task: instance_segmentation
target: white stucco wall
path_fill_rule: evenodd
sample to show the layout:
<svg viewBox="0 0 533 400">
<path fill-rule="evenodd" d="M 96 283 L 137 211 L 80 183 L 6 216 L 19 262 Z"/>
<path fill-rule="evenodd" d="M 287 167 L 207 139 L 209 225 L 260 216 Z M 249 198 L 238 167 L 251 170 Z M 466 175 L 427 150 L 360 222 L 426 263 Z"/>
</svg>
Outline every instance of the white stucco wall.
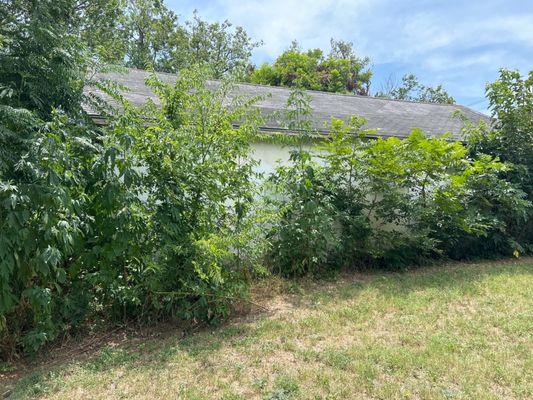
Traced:
<svg viewBox="0 0 533 400">
<path fill-rule="evenodd" d="M 290 147 L 282 147 L 280 144 L 263 142 L 257 142 L 252 145 L 252 152 L 251 157 L 260 163 L 256 168 L 257 171 L 266 175 L 272 173 L 275 169 L 279 162 L 286 164 L 288 162 L 290 154 Z"/>
<path fill-rule="evenodd" d="M 275 168 L 279 165 L 278 162 L 283 165 L 287 165 L 290 157 L 291 146 L 268 142 L 256 142 L 252 144 L 252 152 L 251 157 L 261 163 L 256 167 L 256 171 L 262 173 L 266 176 L 275 171 Z M 305 144 L 303 147 L 307 150 L 313 150 L 313 145 L 309 144 Z"/>
</svg>

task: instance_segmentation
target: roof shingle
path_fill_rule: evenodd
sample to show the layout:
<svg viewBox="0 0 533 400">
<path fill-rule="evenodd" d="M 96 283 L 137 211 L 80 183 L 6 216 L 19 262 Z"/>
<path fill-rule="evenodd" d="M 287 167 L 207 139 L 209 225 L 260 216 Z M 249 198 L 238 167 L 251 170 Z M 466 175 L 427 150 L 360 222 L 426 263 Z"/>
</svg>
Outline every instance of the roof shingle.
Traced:
<svg viewBox="0 0 533 400">
<path fill-rule="evenodd" d="M 313 91 L 307 91 L 312 100 L 310 105 L 313 110 L 313 120 L 314 126 L 319 132 L 327 133 L 326 126 L 332 116 L 347 121 L 351 115 L 358 115 L 367 119 L 364 129 L 376 129 L 378 136 L 387 136 L 406 137 L 416 127 L 433 136 L 449 132 L 453 138 L 460 140 L 463 122 L 454 115 L 457 110 L 461 111 L 467 119 L 475 123 L 482 119 L 489 124 L 489 117 L 467 107 L 460 105 L 425 103 L 380 98 L 347 94 L 341 94 Z M 99 77 L 112 80 L 123 86 L 127 87 L 128 91 L 123 94 L 126 99 L 135 105 L 141 105 L 150 99 L 157 103 L 157 98 L 145 82 L 150 73 L 142 70 L 129 69 L 127 73 L 110 73 L 98 74 Z M 239 83 L 234 90 L 237 95 L 258 96 L 270 95 L 254 105 L 260 108 L 264 114 L 270 114 L 275 111 L 283 111 L 290 92 L 289 88 Z M 273 118 L 267 121 L 261 128 L 266 131 L 284 131 L 283 126 Z M 157 73 L 163 81 L 171 83 L 176 80 L 176 75 Z M 102 95 L 96 88 L 85 88 L 86 93 Z M 210 84 L 216 85 L 217 81 L 211 81 Z"/>
</svg>

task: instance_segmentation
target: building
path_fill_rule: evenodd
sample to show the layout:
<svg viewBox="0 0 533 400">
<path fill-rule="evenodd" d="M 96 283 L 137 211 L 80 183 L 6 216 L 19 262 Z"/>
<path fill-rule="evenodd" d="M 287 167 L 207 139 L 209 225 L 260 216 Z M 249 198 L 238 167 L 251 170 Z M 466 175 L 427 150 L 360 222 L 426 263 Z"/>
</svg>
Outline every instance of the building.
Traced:
<svg viewBox="0 0 533 400">
<path fill-rule="evenodd" d="M 376 130 L 376 134 L 370 136 L 406 138 L 413 128 L 421 128 L 427 135 L 434 136 L 449 133 L 453 139 L 462 140 L 463 120 L 456 115 L 457 111 L 474 124 L 482 120 L 488 123 L 490 118 L 483 114 L 461 105 L 425 103 L 363 96 L 312 91 L 307 91 L 311 98 L 312 120 L 317 133 L 327 135 L 326 125 L 332 117 L 348 120 L 351 115 L 360 115 L 368 121 L 363 128 Z M 116 82 L 120 85 L 129 88 L 122 95 L 134 105 L 141 105 L 151 98 L 157 105 L 158 99 L 145 82 L 150 72 L 130 68 L 126 73 L 106 73 L 99 76 Z M 266 115 L 283 111 L 290 92 L 289 88 L 240 83 L 235 86 L 235 93 L 239 95 L 256 96 L 265 96 L 264 100 L 259 101 L 256 105 Z M 261 170 L 266 171 L 272 170 L 278 160 L 287 160 L 289 150 L 277 144 L 265 141 L 254 144 L 254 157 L 261 161 Z M 272 118 L 259 128 L 266 133 L 294 133 L 284 127 L 278 119 Z M 164 73 L 157 74 L 164 82 L 173 83 L 176 79 L 176 75 Z M 101 116 L 88 111 L 92 118 L 98 123 L 105 123 Z M 87 94 L 104 95 L 94 88 L 86 88 Z M 217 85 L 217 81 L 209 81 L 210 85 Z"/>
</svg>

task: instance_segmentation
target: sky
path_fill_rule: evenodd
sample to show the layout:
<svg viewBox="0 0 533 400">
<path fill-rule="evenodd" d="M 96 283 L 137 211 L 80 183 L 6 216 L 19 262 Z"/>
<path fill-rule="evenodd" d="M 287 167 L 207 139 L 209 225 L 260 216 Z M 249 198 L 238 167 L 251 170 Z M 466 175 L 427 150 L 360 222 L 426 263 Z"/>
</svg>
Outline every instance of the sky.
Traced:
<svg viewBox="0 0 533 400">
<path fill-rule="evenodd" d="M 202 18 L 211 21 L 227 20 L 244 28 L 254 40 L 262 40 L 264 44 L 253 52 L 253 63 L 271 62 L 296 39 L 303 49 L 320 48 L 329 51 L 330 37 L 353 42 L 358 55 L 370 57 L 374 74 L 371 88 L 372 92 L 378 91 L 389 77 L 399 82 L 405 73 L 415 73 L 422 83 L 434 86 L 440 84 L 460 103 L 482 112 L 487 112 L 487 102 L 484 96 L 485 84 L 497 78 L 499 68 L 519 69 L 523 74 L 533 69 L 533 0 L 296 0 L 165 0 L 166 4 L 178 14 L 182 22 L 188 19 L 196 8 Z"/>
</svg>

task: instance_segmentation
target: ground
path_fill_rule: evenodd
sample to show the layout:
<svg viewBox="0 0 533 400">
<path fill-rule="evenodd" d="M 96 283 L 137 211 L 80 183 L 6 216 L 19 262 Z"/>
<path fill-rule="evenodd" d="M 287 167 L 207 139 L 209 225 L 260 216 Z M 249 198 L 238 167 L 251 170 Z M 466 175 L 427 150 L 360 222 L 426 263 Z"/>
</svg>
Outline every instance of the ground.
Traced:
<svg viewBox="0 0 533 400">
<path fill-rule="evenodd" d="M 533 258 L 516 260 L 435 266 L 398 273 L 347 273 L 326 281 L 284 281 L 271 278 L 255 286 L 253 298 L 254 310 L 218 328 L 210 328 L 182 336 L 178 330 L 155 338 L 112 340 L 92 354 L 55 358 L 61 361 L 34 366 L 16 381 L 4 381 L 2 393 L 9 398 L 90 399 L 301 399 L 520 399 L 533 398 L 533 289 Z"/>
</svg>

